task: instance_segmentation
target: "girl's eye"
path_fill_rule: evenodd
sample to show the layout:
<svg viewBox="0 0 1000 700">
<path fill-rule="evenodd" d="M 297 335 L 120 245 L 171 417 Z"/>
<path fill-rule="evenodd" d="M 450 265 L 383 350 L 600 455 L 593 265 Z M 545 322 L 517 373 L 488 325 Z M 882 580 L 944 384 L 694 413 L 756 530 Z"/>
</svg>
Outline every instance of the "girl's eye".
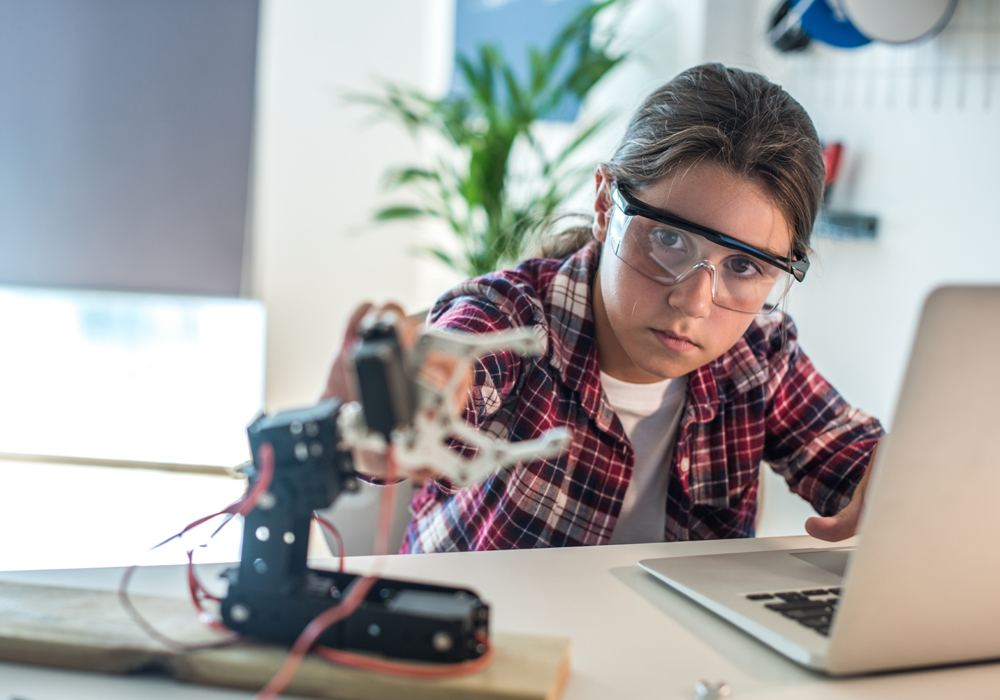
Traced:
<svg viewBox="0 0 1000 700">
<path fill-rule="evenodd" d="M 761 267 L 753 259 L 746 257 L 734 257 L 729 260 L 728 267 L 740 277 L 751 278 L 764 275 Z"/>
<path fill-rule="evenodd" d="M 660 246 L 673 249 L 683 248 L 684 243 L 684 239 L 680 232 L 674 229 L 664 228 L 661 227 L 654 230 L 652 236 L 655 243 Z"/>
</svg>

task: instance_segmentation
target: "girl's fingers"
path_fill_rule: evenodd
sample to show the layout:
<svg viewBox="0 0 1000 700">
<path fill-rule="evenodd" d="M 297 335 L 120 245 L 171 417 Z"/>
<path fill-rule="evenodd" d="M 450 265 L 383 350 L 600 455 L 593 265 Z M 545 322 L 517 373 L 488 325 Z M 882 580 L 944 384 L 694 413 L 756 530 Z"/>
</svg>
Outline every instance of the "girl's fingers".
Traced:
<svg viewBox="0 0 1000 700">
<path fill-rule="evenodd" d="M 857 523 L 856 519 L 852 521 L 839 515 L 835 516 L 825 517 L 812 517 L 806 520 L 805 527 L 807 534 L 818 539 L 832 542 L 844 540 L 854 535 Z"/>
<path fill-rule="evenodd" d="M 388 314 L 395 316 L 395 322 L 401 345 L 404 351 L 412 350 L 423 327 L 426 313 L 407 316 L 401 304 L 392 302 L 376 305 L 370 302 L 364 302 L 354 309 L 348 321 L 342 346 L 333 364 L 323 398 L 337 398 L 344 401 L 356 399 L 351 376 L 351 354 L 363 327 L 378 320 Z M 456 359 L 444 354 L 431 352 L 420 371 L 441 389 L 446 386 L 458 363 Z M 359 473 L 372 478 L 384 478 L 387 472 L 385 455 L 365 450 L 355 450 L 355 468 Z M 465 408 L 473 381 L 472 367 L 466 369 L 458 390 L 453 410 L 459 412 Z M 419 483 L 439 476 L 433 467 L 428 466 L 409 472 Z"/>
<path fill-rule="evenodd" d="M 459 360 L 449 355 L 431 350 L 419 370 L 424 380 L 441 390 L 445 389 L 456 371 L 463 371 L 455 392 L 452 409 L 456 414 L 460 414 L 468 404 L 474 378 L 474 373 L 471 366 L 466 366 L 464 370 L 459 370 Z"/>
<path fill-rule="evenodd" d="M 861 481 L 856 488 L 851 500 L 846 507 L 834 516 L 826 517 L 813 517 L 806 520 L 805 529 L 810 536 L 827 541 L 840 541 L 855 535 L 862 515 L 864 498 L 871 470 L 869 466 Z"/>
<path fill-rule="evenodd" d="M 349 318 L 341 345 L 329 371 L 325 387 L 321 395 L 321 400 L 335 398 L 345 402 L 355 399 L 353 383 L 349 375 L 350 359 L 350 354 L 357 337 L 357 332 L 363 319 L 370 312 L 374 305 L 369 302 L 364 302 L 355 308 Z"/>
<path fill-rule="evenodd" d="M 364 318 L 364 323 L 371 323 L 387 314 L 391 314 L 396 317 L 394 320 L 403 350 L 408 351 L 412 349 L 423 326 L 423 315 L 407 316 L 402 306 L 395 302 L 388 302 L 378 307 L 371 306 Z"/>
<path fill-rule="evenodd" d="M 351 345 L 356 338 L 358 330 L 363 320 L 375 306 L 370 302 L 364 302 L 355 308 L 350 317 L 345 332 L 343 345 Z"/>
<path fill-rule="evenodd" d="M 401 318 L 405 318 L 406 314 L 401 305 L 395 302 L 388 302 L 380 306 L 379 313 L 393 312 Z"/>
</svg>

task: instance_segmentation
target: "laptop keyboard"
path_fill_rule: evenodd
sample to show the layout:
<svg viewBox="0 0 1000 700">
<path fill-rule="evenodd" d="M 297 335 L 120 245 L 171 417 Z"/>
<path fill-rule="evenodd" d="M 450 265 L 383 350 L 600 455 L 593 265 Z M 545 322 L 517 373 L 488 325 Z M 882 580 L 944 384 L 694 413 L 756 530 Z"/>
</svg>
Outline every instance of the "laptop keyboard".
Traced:
<svg viewBox="0 0 1000 700">
<path fill-rule="evenodd" d="M 792 619 L 824 636 L 828 636 L 830 627 L 840 594 L 840 588 L 824 588 L 766 593 L 749 594 L 745 596 L 748 600 L 761 602 L 765 607 Z"/>
</svg>

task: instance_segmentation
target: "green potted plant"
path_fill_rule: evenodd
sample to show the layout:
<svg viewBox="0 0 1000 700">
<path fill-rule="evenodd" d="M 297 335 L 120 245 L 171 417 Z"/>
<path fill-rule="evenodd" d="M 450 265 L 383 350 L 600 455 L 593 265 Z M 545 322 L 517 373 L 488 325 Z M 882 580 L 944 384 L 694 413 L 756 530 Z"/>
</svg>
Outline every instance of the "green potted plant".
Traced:
<svg viewBox="0 0 1000 700">
<path fill-rule="evenodd" d="M 482 44 L 474 57 L 456 56 L 457 67 L 465 90 L 439 99 L 391 83 L 385 86 L 383 94 L 357 98 L 404 125 L 414 138 L 433 139 L 437 147 L 433 164 L 395 168 L 386 175 L 387 188 L 409 190 L 417 203 L 387 205 L 375 214 L 376 221 L 433 218 L 444 221 L 457 240 L 457 251 L 431 245 L 424 250 L 466 277 L 477 276 L 517 262 L 526 251 L 533 230 L 553 216 L 581 181 L 569 158 L 605 125 L 607 117 L 581 127 L 567 145 L 550 155 L 538 140 L 535 125 L 567 97 L 582 100 L 595 84 L 625 57 L 610 52 L 613 31 L 592 41 L 591 28 L 596 14 L 623 0 L 604 0 L 585 7 L 563 28 L 547 49 L 531 48 L 529 58 L 530 71 L 526 79 L 519 79 L 496 46 Z M 527 182 L 517 182 L 512 169 L 512 155 L 527 149 L 533 166 Z"/>
</svg>

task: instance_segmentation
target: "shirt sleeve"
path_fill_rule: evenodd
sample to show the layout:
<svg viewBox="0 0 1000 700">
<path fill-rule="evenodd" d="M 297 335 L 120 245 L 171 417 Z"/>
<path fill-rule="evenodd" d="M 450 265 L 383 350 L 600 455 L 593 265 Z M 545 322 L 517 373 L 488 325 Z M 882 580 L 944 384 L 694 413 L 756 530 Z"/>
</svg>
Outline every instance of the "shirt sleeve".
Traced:
<svg viewBox="0 0 1000 700">
<path fill-rule="evenodd" d="M 534 301 L 534 295 L 527 294 L 508 279 L 487 277 L 474 279 L 456 288 L 439 299 L 429 313 L 428 322 L 432 327 L 468 333 L 483 334 L 533 326 L 542 338 L 547 337 L 546 330 L 540 326 L 541 310 Z M 477 428 L 498 412 L 503 405 L 520 393 L 525 377 L 525 363 L 531 361 L 508 349 L 484 355 L 475 362 L 472 392 L 465 416 L 466 421 Z"/>
<path fill-rule="evenodd" d="M 884 431 L 876 419 L 848 404 L 799 348 L 794 325 L 789 321 L 785 337 L 775 344 L 778 350 L 772 357 L 766 418 L 767 428 L 765 459 L 787 482 L 793 491 L 809 501 L 819 514 L 826 516 L 835 514 L 848 504 Z"/>
</svg>

